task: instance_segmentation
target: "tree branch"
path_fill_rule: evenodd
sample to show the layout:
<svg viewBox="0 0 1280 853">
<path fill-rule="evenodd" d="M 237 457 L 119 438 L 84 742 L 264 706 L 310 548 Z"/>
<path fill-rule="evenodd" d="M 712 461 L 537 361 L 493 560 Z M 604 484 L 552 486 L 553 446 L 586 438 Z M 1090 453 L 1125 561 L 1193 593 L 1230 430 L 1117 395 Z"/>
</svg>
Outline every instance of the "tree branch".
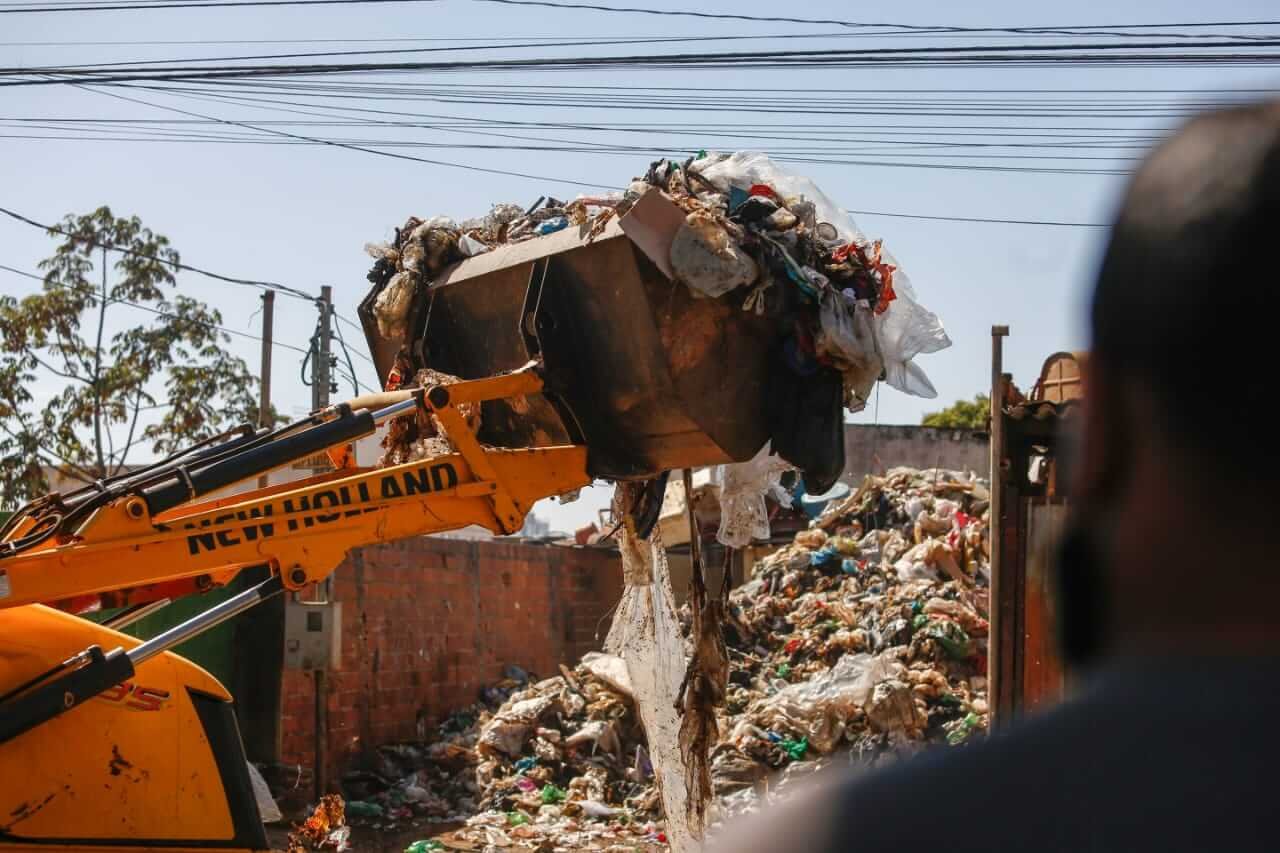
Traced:
<svg viewBox="0 0 1280 853">
<path fill-rule="evenodd" d="M 105 325 L 105 314 L 108 296 L 107 285 L 107 251 L 104 245 L 102 249 L 102 287 L 92 373 L 95 396 L 93 418 L 95 437 L 94 451 L 97 459 L 98 468 L 102 476 L 106 476 L 106 466 L 102 446 L 102 394 L 101 390 L 102 342 Z"/>
<path fill-rule="evenodd" d="M 55 327 L 53 331 L 58 342 L 58 349 L 63 358 L 69 360 L 72 355 L 86 374 L 91 372 L 88 364 L 80 353 L 70 346 L 63 338 L 60 330 Z M 81 378 L 81 381 L 88 381 Z"/>
<path fill-rule="evenodd" d="M 37 448 L 37 454 L 43 453 L 57 460 L 62 465 L 73 470 L 85 478 L 87 482 L 93 482 L 97 477 L 93 472 L 67 459 L 60 454 L 40 444 Z M 0 429 L 2 429 L 14 439 L 21 441 L 23 436 L 12 431 L 5 422 L 0 421 Z"/>
<path fill-rule="evenodd" d="M 141 389 L 135 396 L 133 408 L 133 413 L 125 443 L 119 453 L 119 458 L 112 472 L 112 476 L 118 473 L 124 466 L 128 452 L 134 443 L 133 438 L 141 410 Z M 113 448 L 110 458 L 114 461 L 116 454 Z"/>
<path fill-rule="evenodd" d="M 60 371 L 48 363 L 33 351 L 28 351 L 32 358 L 42 367 L 55 375 L 68 380 L 82 382 L 88 385 L 93 384 L 82 377 Z"/>
</svg>

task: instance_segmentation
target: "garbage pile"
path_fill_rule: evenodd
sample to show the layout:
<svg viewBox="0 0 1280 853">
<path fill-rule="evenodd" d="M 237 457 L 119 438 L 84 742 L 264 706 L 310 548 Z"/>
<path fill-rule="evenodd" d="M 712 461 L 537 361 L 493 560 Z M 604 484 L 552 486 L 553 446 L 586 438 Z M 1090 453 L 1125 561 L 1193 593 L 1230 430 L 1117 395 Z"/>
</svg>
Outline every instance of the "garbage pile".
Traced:
<svg viewBox="0 0 1280 853">
<path fill-rule="evenodd" d="M 785 796 L 796 781 L 829 764 L 872 766 L 935 744 L 961 745 L 987 729 L 986 673 L 989 496 L 984 482 L 953 471 L 898 469 L 872 479 L 755 567 L 750 581 L 730 593 L 723 629 L 730 659 L 729 685 L 710 759 L 717 804 L 712 817 L 723 820 Z M 665 847 L 662 807 L 625 664 L 617 657 L 594 653 L 554 677 L 536 681 L 515 669 L 478 704 L 447 718 L 427 744 L 384 746 L 376 793 L 359 787 L 370 775 L 347 774 L 348 818 L 393 821 L 412 816 L 467 825 L 437 837 L 447 848 L 481 849 L 488 845 L 562 850 Z"/>
<path fill-rule="evenodd" d="M 563 849 L 590 849 L 602 839 L 634 849 L 661 849 L 667 842 L 660 823 L 661 807 L 624 667 L 611 655 L 591 654 L 574 669 L 563 668 L 560 676 L 534 682 L 519 667 L 508 667 L 507 678 L 484 691 L 483 701 L 449 715 L 426 743 L 384 745 L 377 750 L 377 769 L 346 773 L 342 780 L 347 819 L 353 824 L 388 830 L 428 824 L 456 824 L 466 821 L 466 826 L 437 838 L 447 848 L 480 849 L 488 845 L 513 846 L 555 837 Z"/>
<path fill-rule="evenodd" d="M 769 787 L 770 796 L 785 796 L 788 783 L 831 763 L 874 765 L 931 744 L 959 745 L 987 728 L 986 661 L 989 566 L 987 519 L 989 495 L 983 482 L 950 471 L 895 469 L 882 478 L 869 478 L 857 492 L 825 511 L 816 524 L 756 566 L 752 580 L 732 593 L 726 630 L 732 666 L 726 705 L 728 735 L 713 749 L 713 774 L 724 817 L 759 805 L 763 780 L 782 773 Z"/>
<path fill-rule="evenodd" d="M 346 798 L 346 815 L 355 823 L 379 829 L 399 829 L 406 825 L 430 823 L 458 823 L 480 811 L 481 789 L 476 780 L 475 768 L 481 758 L 476 746 L 482 728 L 512 696 L 528 689 L 532 675 L 517 665 L 506 665 L 502 680 L 483 689 L 476 703 L 452 712 L 419 742 L 380 745 L 369 768 L 345 773 L 341 780 L 342 793 Z"/>
</svg>

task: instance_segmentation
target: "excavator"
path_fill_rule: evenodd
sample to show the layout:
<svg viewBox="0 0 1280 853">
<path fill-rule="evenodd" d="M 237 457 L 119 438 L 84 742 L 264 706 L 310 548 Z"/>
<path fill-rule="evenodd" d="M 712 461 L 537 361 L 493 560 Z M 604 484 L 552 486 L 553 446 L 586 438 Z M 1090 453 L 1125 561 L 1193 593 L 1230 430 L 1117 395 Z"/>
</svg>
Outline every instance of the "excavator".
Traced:
<svg viewBox="0 0 1280 853">
<path fill-rule="evenodd" d="M 16 512 L 0 529 L 0 850 L 253 850 L 268 849 L 229 692 L 206 671 L 171 651 L 175 646 L 277 595 L 297 593 L 325 580 L 353 547 L 478 524 L 499 535 L 516 533 L 536 500 L 577 490 L 599 479 L 649 482 L 650 508 L 636 506 L 635 515 L 656 514 L 665 471 L 751 459 L 771 437 L 767 378 L 779 332 L 755 315 L 694 296 L 664 272 L 663 253 L 678 222 L 657 198 L 588 239 L 571 229 L 466 260 L 416 295 L 399 337 L 380 334 L 364 304 L 360 311 L 383 383 L 398 366 L 437 368 L 451 380 L 381 392 L 330 406 L 280 428 L 239 428 L 142 468 L 65 493 L 45 495 Z M 118 630 L 135 614 L 160 600 L 223 586 L 245 569 L 266 567 L 268 579 L 145 641 Z M 433 422 L 449 443 L 445 451 L 382 467 L 356 467 L 348 449 L 388 423 Z M 228 495 L 228 488 L 324 452 L 335 468 L 307 479 Z M 92 603 L 122 611 L 101 624 L 78 615 Z M 479 409 L 479 425 L 464 414 Z"/>
</svg>

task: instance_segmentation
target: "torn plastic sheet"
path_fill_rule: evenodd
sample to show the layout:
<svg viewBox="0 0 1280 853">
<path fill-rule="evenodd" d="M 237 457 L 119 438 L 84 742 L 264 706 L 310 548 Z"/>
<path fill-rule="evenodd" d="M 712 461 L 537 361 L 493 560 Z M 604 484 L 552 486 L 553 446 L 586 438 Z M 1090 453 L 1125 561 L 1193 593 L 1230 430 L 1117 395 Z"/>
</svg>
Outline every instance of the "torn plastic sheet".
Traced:
<svg viewBox="0 0 1280 853">
<path fill-rule="evenodd" d="M 679 743 L 681 721 L 675 707 L 686 665 L 680 622 L 675 609 L 665 551 L 656 527 L 648 540 L 639 539 L 623 505 L 626 487 L 620 485 L 613 505 L 616 516 L 625 519 L 619 538 L 624 576 L 624 592 L 605 643 L 605 649 L 626 661 L 629 679 L 648 743 L 649 757 L 661 794 L 666 820 L 666 832 L 672 852 L 687 853 L 699 850 L 704 828 L 692 822 L 685 774 Z"/>
<path fill-rule="evenodd" d="M 918 302 L 914 289 L 898 261 L 886 250 L 881 250 L 881 261 L 896 268 L 893 278 L 893 288 L 897 296 L 873 321 L 888 384 L 897 389 L 917 396 L 934 398 L 936 391 L 925 372 L 912 361 L 918 355 L 933 353 L 950 346 L 951 342 L 936 315 Z M 774 164 L 766 155 L 758 152 L 739 152 L 727 157 L 716 155 L 695 161 L 691 167 L 727 194 L 734 187 L 746 189 L 756 185 L 769 185 L 786 197 L 800 196 L 813 205 L 817 222 L 832 225 L 839 240 L 870 244 L 848 212 L 834 203 L 808 178 L 792 174 Z"/>
</svg>

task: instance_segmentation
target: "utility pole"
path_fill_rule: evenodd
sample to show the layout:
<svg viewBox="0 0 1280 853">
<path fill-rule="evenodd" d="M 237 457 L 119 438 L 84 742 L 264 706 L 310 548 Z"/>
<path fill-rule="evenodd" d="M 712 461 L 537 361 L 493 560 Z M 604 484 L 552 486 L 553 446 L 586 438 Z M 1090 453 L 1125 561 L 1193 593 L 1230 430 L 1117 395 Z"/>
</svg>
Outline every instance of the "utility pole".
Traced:
<svg viewBox="0 0 1280 853">
<path fill-rule="evenodd" d="M 271 409 L 270 396 L 272 352 L 273 320 L 275 293 L 271 288 L 263 292 L 262 336 L 260 378 L 260 408 L 259 427 L 272 427 L 269 414 Z M 268 476 L 264 473 L 258 477 L 258 488 L 265 488 L 268 484 Z"/>
<path fill-rule="evenodd" d="M 336 365 L 336 358 L 331 354 L 332 346 L 332 323 L 333 319 L 332 286 L 322 286 L 319 302 L 320 317 L 318 329 L 319 342 L 318 351 L 312 363 L 312 374 L 313 410 L 323 409 L 329 405 L 330 394 L 337 392 L 337 386 L 333 379 L 333 370 Z"/>
<path fill-rule="evenodd" d="M 337 359 L 331 354 L 333 313 L 332 286 L 322 286 L 318 306 L 320 313 L 317 336 L 317 346 L 312 358 L 312 410 L 317 411 L 329 406 L 330 395 L 339 389 L 333 377 Z M 328 765 L 328 748 L 329 725 L 327 709 L 328 688 L 326 669 L 318 668 L 312 671 L 313 678 L 315 707 L 314 712 L 314 772 L 315 794 L 317 799 L 329 792 Z M 321 603 L 328 604 L 332 599 L 332 581 L 328 578 L 315 587 Z M 332 619 L 337 611 L 330 609 L 323 618 Z M 318 474 L 329 469 L 326 465 L 313 470 Z"/>
<path fill-rule="evenodd" d="M 1004 605 L 1002 584 L 1005 498 L 1004 472 L 1004 420 L 1003 407 L 1006 383 L 1003 367 L 1003 339 L 1010 333 L 1007 325 L 993 325 L 991 329 L 992 345 L 989 442 L 990 450 L 990 476 L 989 533 L 990 537 L 989 632 L 987 687 L 993 727 L 1006 725 L 1009 721 L 1004 696 L 1011 686 L 1004 683 L 1002 669 L 1006 663 L 1002 647 L 1004 637 L 1009 629 L 1004 626 Z"/>
<path fill-rule="evenodd" d="M 282 725 L 281 681 L 280 674 L 284 659 L 285 602 L 282 596 L 265 603 L 254 619 L 235 622 L 234 641 L 237 649 L 258 649 L 261 653 L 247 656 L 235 672 L 236 694 L 240 698 L 236 705 L 242 731 L 246 733 L 246 747 L 256 760 L 279 761 L 281 754 Z M 272 363 L 275 290 L 267 289 L 262 294 L 262 318 L 259 417 L 258 426 L 270 428 Z M 271 572 L 264 567 L 245 570 L 239 578 L 246 584 L 259 584 L 270 577 Z M 258 489 L 269 486 L 267 473 L 257 479 Z"/>
</svg>

